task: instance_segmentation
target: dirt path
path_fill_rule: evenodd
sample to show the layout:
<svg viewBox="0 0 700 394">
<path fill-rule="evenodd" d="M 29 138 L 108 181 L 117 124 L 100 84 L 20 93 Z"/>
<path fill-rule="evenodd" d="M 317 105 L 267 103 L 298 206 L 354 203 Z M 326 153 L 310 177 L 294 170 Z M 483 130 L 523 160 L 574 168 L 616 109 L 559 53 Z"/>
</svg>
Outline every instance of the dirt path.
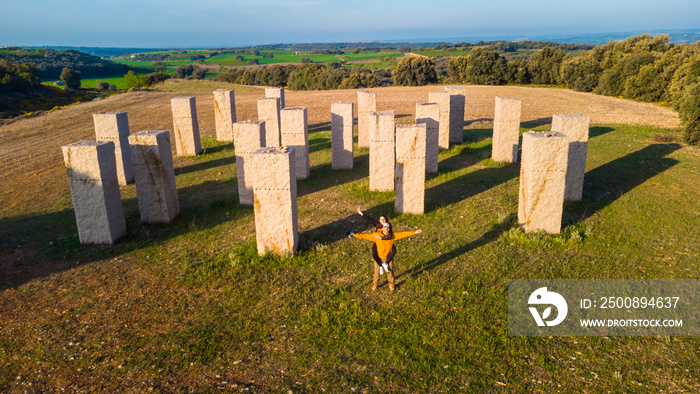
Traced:
<svg viewBox="0 0 700 394">
<path fill-rule="evenodd" d="M 77 141 L 95 138 L 92 114 L 105 111 L 120 111 L 129 113 L 130 131 L 172 129 L 170 98 L 189 94 L 196 97 L 201 135 L 215 136 L 213 97 L 211 93 L 170 93 L 154 91 L 137 91 L 117 95 L 98 101 L 73 105 L 67 108 L 33 118 L 25 119 L 0 127 L 0 218 L 8 212 L 33 212 L 47 208 L 37 196 L 41 196 L 46 189 L 68 189 L 60 146 Z M 583 113 L 589 115 L 593 124 L 636 124 L 669 127 L 679 127 L 679 118 L 673 110 L 655 105 L 559 89 L 501 86 L 466 86 L 467 94 L 465 116 L 471 127 L 491 127 L 495 96 L 516 97 L 523 100 L 522 122 L 551 123 L 551 115 L 559 113 Z M 308 108 L 309 123 L 317 129 L 329 129 L 331 103 L 338 101 L 356 101 L 356 90 L 335 90 L 304 92 L 287 91 L 286 106 L 304 106 Z M 412 123 L 415 115 L 415 103 L 426 102 L 430 91 L 443 90 L 443 86 L 422 87 L 399 87 L 377 88 L 378 110 L 394 110 L 397 116 L 397 123 Z M 261 91 L 236 93 L 238 121 L 257 119 L 257 100 L 265 94 Z"/>
</svg>

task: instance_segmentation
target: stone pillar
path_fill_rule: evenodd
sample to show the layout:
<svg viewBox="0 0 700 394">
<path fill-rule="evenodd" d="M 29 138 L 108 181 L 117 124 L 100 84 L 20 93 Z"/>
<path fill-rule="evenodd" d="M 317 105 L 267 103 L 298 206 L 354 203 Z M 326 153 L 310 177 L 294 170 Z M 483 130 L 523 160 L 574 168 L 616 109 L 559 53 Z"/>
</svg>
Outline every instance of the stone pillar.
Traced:
<svg viewBox="0 0 700 394">
<path fill-rule="evenodd" d="M 450 111 L 450 135 L 449 139 L 450 143 L 464 143 L 463 131 L 465 122 L 465 110 L 466 88 L 462 86 L 448 86 L 444 88 L 452 97 L 450 104 L 451 108 Z"/>
<path fill-rule="evenodd" d="M 497 162 L 503 162 L 514 163 L 518 161 L 518 150 L 520 126 L 521 110 L 522 100 L 514 98 L 495 97 L 495 103 L 494 124 L 492 144 L 492 159 Z"/>
<path fill-rule="evenodd" d="M 523 133 L 522 160 L 521 164 L 518 220 L 526 232 L 543 231 L 549 233 L 559 233 L 561 229 L 569 142 L 569 138 L 558 132 L 531 132 Z"/>
<path fill-rule="evenodd" d="M 394 111 L 382 111 L 369 113 L 370 134 L 369 132 L 369 191 L 394 191 L 395 143 L 395 126 Z"/>
<path fill-rule="evenodd" d="M 128 117 L 126 112 L 103 112 L 101 113 L 93 114 L 96 136 L 96 141 L 112 141 L 115 145 L 115 152 L 117 176 L 120 185 L 126 185 L 134 182 L 133 165 L 132 165 L 130 149 L 128 139 L 130 133 L 128 121 Z"/>
<path fill-rule="evenodd" d="M 216 137 L 218 141 L 233 141 L 233 128 L 232 124 L 236 122 L 235 97 L 234 91 L 229 89 L 218 89 L 213 92 L 214 96 L 215 112 Z"/>
<path fill-rule="evenodd" d="M 296 174 L 297 179 L 307 179 L 310 175 L 309 150 L 308 134 L 307 107 L 289 107 L 280 110 L 281 130 L 281 139 L 282 145 L 286 146 L 293 147 L 295 152 Z"/>
<path fill-rule="evenodd" d="M 376 92 L 362 90 L 358 90 L 358 147 L 369 147 L 370 131 L 371 128 L 369 119 L 370 113 L 377 111 L 377 99 Z"/>
<path fill-rule="evenodd" d="M 583 185 L 586 163 L 589 133 L 590 119 L 588 116 L 581 114 L 574 114 L 570 115 L 562 114 L 553 115 L 552 130 L 560 132 L 569 138 L 569 144 L 568 165 L 566 175 L 566 180 L 565 201 L 578 201 L 582 200 Z"/>
<path fill-rule="evenodd" d="M 439 130 L 438 145 L 439 149 L 449 149 L 450 139 L 450 112 L 452 105 L 452 101 L 456 99 L 448 92 L 429 92 L 429 103 L 437 103 L 439 107 L 439 117 L 438 121 L 439 125 Z"/>
<path fill-rule="evenodd" d="M 266 146 L 281 146 L 280 123 L 280 115 L 279 98 L 262 98 L 257 101 L 258 107 L 258 119 L 265 122 L 266 139 L 265 137 Z"/>
<path fill-rule="evenodd" d="M 269 251 L 276 254 L 292 254 L 296 252 L 298 247 L 297 197 L 294 148 L 288 147 L 269 147 L 256 150 L 252 156 L 255 168 L 254 185 L 254 205 L 257 248 L 260 256 Z"/>
<path fill-rule="evenodd" d="M 331 104 L 331 130 L 332 134 L 331 138 L 332 156 L 332 169 L 352 169 L 354 164 L 353 153 L 353 112 L 354 102 L 336 102 Z"/>
<path fill-rule="evenodd" d="M 176 150 L 178 156 L 189 156 L 201 153 L 201 147 L 200 136 L 197 117 L 195 97 L 176 97 L 171 100 L 171 106 L 173 115 L 173 119 Z"/>
<path fill-rule="evenodd" d="M 113 244 L 119 238 L 126 234 L 126 225 L 121 200 L 117 176 L 115 153 L 115 144 L 110 141 L 80 141 L 62 147 L 64 161 L 67 171 L 80 242 L 86 244 Z"/>
<path fill-rule="evenodd" d="M 433 173 L 438 173 L 438 154 L 439 150 L 438 146 L 439 136 L 439 120 L 440 112 L 438 103 L 416 103 L 416 124 L 426 124 L 426 150 L 425 154 L 426 162 L 426 172 Z"/>
<path fill-rule="evenodd" d="M 395 213 L 402 213 L 423 214 L 424 210 L 426 151 L 426 144 L 427 128 L 426 124 L 417 124 L 413 125 L 396 125 L 396 186 Z"/>
<path fill-rule="evenodd" d="M 239 198 L 240 204 L 252 206 L 254 203 L 254 196 L 253 189 L 254 185 L 255 169 L 252 157 L 253 152 L 266 145 L 265 139 L 266 135 L 265 128 L 267 124 L 263 121 L 249 121 L 247 122 L 239 122 L 233 124 L 234 135 L 235 155 Z"/>
<path fill-rule="evenodd" d="M 141 131 L 129 137 L 135 172 L 135 184 L 141 220 L 147 223 L 166 223 L 172 221 L 180 212 L 175 177 L 170 139 L 168 130 L 158 130 L 156 131 Z"/>
<path fill-rule="evenodd" d="M 278 98 L 279 100 L 280 110 L 285 108 L 285 89 L 283 88 L 265 88 L 265 97 L 268 98 Z"/>
</svg>

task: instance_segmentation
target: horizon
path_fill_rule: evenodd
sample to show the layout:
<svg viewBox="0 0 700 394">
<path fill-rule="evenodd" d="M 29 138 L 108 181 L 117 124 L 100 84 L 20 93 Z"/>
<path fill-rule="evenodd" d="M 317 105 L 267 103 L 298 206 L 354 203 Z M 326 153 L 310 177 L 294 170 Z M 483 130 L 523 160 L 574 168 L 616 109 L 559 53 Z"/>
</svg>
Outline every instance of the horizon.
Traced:
<svg viewBox="0 0 700 394">
<path fill-rule="evenodd" d="M 598 0 L 587 0 L 571 3 L 537 0 L 525 4 L 509 0 L 485 3 L 438 0 L 428 7 L 415 0 L 372 2 L 360 0 L 351 4 L 337 4 L 328 0 L 283 0 L 243 1 L 203 0 L 197 4 L 181 1 L 152 0 L 140 3 L 118 0 L 105 4 L 86 3 L 74 0 L 54 0 L 32 1 L 8 0 L 5 8 L 11 10 L 0 15 L 0 46 L 51 46 L 133 48 L 187 48 L 242 47 L 272 44 L 358 42 L 452 42 L 457 39 L 469 38 L 487 41 L 496 39 L 515 40 L 639 32 L 697 30 L 700 10 L 691 0 L 678 0 L 662 4 L 649 0 L 625 0 L 612 4 Z M 129 15 L 122 19 L 111 17 L 114 15 Z"/>
</svg>

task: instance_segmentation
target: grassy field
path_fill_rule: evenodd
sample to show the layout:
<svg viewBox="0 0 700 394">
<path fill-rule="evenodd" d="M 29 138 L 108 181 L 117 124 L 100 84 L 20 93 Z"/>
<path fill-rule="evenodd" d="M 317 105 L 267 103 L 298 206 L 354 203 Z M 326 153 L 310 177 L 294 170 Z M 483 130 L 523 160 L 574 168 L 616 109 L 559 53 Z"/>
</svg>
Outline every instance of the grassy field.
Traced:
<svg viewBox="0 0 700 394">
<path fill-rule="evenodd" d="M 121 189 L 130 234 L 113 248 L 79 245 L 68 192 L 53 196 L 51 208 L 39 215 L 4 218 L 0 237 L 13 240 L 23 236 L 40 250 L 37 260 L 54 261 L 51 273 L 25 283 L 3 283 L 2 311 L 22 307 L 22 313 L 0 323 L 0 388 L 5 391 L 39 390 L 178 391 L 188 387 L 198 392 L 232 391 L 277 392 L 485 392 L 605 392 L 697 392 L 700 357 L 697 338 L 520 338 L 507 336 L 507 280 L 515 278 L 698 278 L 700 207 L 700 157 L 697 150 L 655 141 L 660 136 L 675 136 L 675 131 L 647 127 L 594 125 L 591 135 L 584 201 L 566 205 L 562 235 L 525 235 L 514 226 L 518 193 L 518 165 L 495 165 L 490 159 L 491 129 L 467 129 L 465 143 L 440 153 L 440 172 L 426 180 L 426 215 L 393 215 L 393 193 L 368 192 L 368 150 L 356 149 L 356 168 L 347 172 L 330 170 L 330 133 L 325 126 L 313 127 L 310 139 L 312 178 L 298 182 L 301 251 L 295 258 L 258 257 L 255 252 L 253 210 L 238 204 L 233 145 L 205 138 L 203 156 L 175 159 L 181 213 L 172 224 L 140 225 L 133 184 Z M 346 238 L 346 230 L 368 230 L 352 209 L 362 205 L 372 216 L 387 211 L 398 231 L 423 228 L 424 234 L 397 242 L 398 289 L 394 294 L 384 286 L 372 293 L 369 244 Z"/>
</svg>

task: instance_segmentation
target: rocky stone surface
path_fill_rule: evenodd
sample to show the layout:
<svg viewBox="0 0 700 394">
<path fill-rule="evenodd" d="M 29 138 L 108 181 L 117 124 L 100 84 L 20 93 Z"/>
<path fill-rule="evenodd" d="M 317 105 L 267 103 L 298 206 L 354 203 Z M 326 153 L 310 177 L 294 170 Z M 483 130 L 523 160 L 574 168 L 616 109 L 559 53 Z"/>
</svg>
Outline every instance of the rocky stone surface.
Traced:
<svg viewBox="0 0 700 394">
<path fill-rule="evenodd" d="M 198 123 L 195 97 L 176 97 L 171 99 L 171 107 L 173 116 L 173 120 L 176 150 L 178 156 L 190 156 L 200 154 L 202 150 L 201 146 L 199 126 Z"/>
<path fill-rule="evenodd" d="M 426 150 L 425 155 L 426 163 L 425 167 L 427 173 L 438 173 L 438 157 L 439 149 L 438 145 L 439 137 L 439 119 L 440 115 L 439 110 L 439 105 L 436 103 L 416 103 L 416 124 L 426 124 Z"/>
<path fill-rule="evenodd" d="M 281 128 L 281 137 L 282 145 L 286 146 L 293 147 L 295 152 L 296 174 L 297 179 L 307 179 L 310 175 L 309 149 L 308 132 L 307 109 L 304 107 L 289 107 L 280 110 Z"/>
<path fill-rule="evenodd" d="M 115 145 L 115 155 L 118 181 L 120 185 L 126 185 L 134 182 L 133 166 L 131 160 L 131 156 L 128 138 L 130 133 L 128 120 L 128 116 L 126 112 L 102 112 L 93 115 L 96 137 L 96 141 L 112 141 Z"/>
<path fill-rule="evenodd" d="M 115 144 L 110 141 L 80 141 L 62 147 L 64 161 L 67 171 L 72 200 L 74 208 L 80 242 L 86 244 L 113 244 L 118 239 L 126 234 L 126 225 L 122 205 L 117 175 L 115 153 Z"/>
<path fill-rule="evenodd" d="M 266 123 L 263 121 L 248 121 L 244 122 L 238 122 L 233 124 L 234 135 L 235 155 L 239 198 L 240 204 L 253 206 L 254 202 L 254 194 L 253 192 L 255 168 L 252 157 L 253 153 L 260 148 L 265 146 L 266 131 L 265 130 Z"/>
<path fill-rule="evenodd" d="M 354 102 L 335 102 L 331 104 L 331 139 L 332 161 L 332 169 L 352 169 L 354 164 L 353 139 L 353 112 Z"/>
<path fill-rule="evenodd" d="M 438 145 L 439 149 L 449 149 L 450 139 L 450 124 L 451 118 L 450 111 L 452 106 L 452 102 L 457 99 L 447 91 L 438 91 L 436 92 L 429 92 L 429 103 L 437 103 L 439 107 L 439 115 L 438 124 L 439 128 Z"/>
<path fill-rule="evenodd" d="M 214 97 L 215 117 L 216 137 L 218 141 L 233 141 L 233 123 L 237 122 L 235 104 L 235 95 L 233 90 L 227 89 L 218 89 L 213 92 Z"/>
<path fill-rule="evenodd" d="M 395 143 L 395 126 L 394 111 L 382 111 L 380 112 L 372 112 L 369 116 L 370 129 L 369 138 L 369 191 L 394 191 Z"/>
<path fill-rule="evenodd" d="M 295 169 L 295 157 L 294 148 L 282 146 L 283 147 L 267 147 L 256 150 L 252 155 L 255 168 L 254 185 L 254 205 L 257 249 L 259 254 L 262 255 L 269 251 L 276 254 L 294 254 L 298 248 L 297 199 L 297 191 Z"/>
<path fill-rule="evenodd" d="M 427 130 L 426 124 L 417 124 L 413 125 L 396 125 L 396 149 L 395 180 L 396 184 L 395 213 L 401 213 L 424 214 L 426 159 L 425 155 Z"/>
<path fill-rule="evenodd" d="M 518 161 L 518 149 L 520 128 L 520 124 L 522 101 L 516 98 L 495 97 L 495 104 L 494 123 L 492 149 L 492 160 L 499 162 L 503 162 L 514 163 Z"/>
<path fill-rule="evenodd" d="M 549 233 L 559 233 L 561 229 L 569 142 L 569 138 L 558 132 L 530 132 L 523 134 L 522 160 L 521 164 L 518 220 L 526 232 L 543 231 Z"/>
<path fill-rule="evenodd" d="M 363 90 L 358 90 L 358 147 L 369 147 L 369 139 L 371 124 L 370 126 L 369 114 L 377 111 L 377 97 L 376 92 Z"/>
<path fill-rule="evenodd" d="M 265 88 L 265 97 L 270 98 L 278 98 L 279 100 L 280 106 L 280 110 L 285 108 L 286 107 L 285 100 L 285 91 L 284 87 L 280 88 L 272 87 L 274 88 Z"/>
<path fill-rule="evenodd" d="M 463 135 L 464 135 L 463 131 L 465 123 L 465 112 L 466 88 L 462 86 L 447 86 L 444 90 L 453 96 L 450 102 L 450 127 L 449 125 L 450 132 L 449 143 L 464 143 Z"/>
<path fill-rule="evenodd" d="M 566 182 L 565 201 L 579 201 L 582 199 L 584 175 L 585 173 L 587 153 L 590 122 L 590 117 L 582 114 L 564 115 L 566 114 L 558 114 L 553 116 L 552 127 L 552 131 L 558 131 L 567 136 L 570 141 Z"/>
<path fill-rule="evenodd" d="M 258 119 L 265 122 L 265 127 L 266 135 L 265 140 L 266 146 L 278 146 L 281 144 L 280 121 L 280 113 L 279 98 L 262 98 L 257 101 L 258 115 Z"/>
<path fill-rule="evenodd" d="M 130 136 L 129 140 L 135 173 L 135 184 L 141 220 L 147 223 L 166 223 L 171 221 L 178 215 L 180 210 L 175 178 L 172 152 L 169 134 L 168 130 L 159 130 L 155 131 L 141 131 Z"/>
</svg>

